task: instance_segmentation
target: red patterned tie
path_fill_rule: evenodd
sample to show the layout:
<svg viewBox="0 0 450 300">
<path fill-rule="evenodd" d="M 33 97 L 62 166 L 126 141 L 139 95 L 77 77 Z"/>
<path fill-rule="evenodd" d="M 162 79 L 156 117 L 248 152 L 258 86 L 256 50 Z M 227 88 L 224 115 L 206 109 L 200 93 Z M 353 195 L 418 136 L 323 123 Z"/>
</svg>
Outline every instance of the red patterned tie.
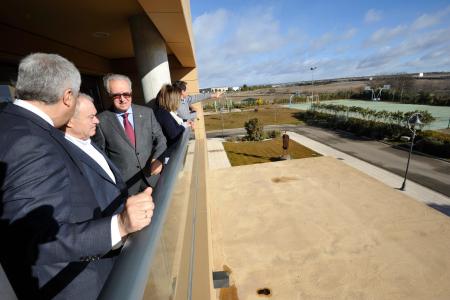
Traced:
<svg viewBox="0 0 450 300">
<path fill-rule="evenodd" d="M 128 119 L 129 112 L 128 114 L 127 112 L 122 115 L 123 119 L 123 123 L 125 132 L 131 142 L 134 147 L 135 145 L 135 137 L 134 130 L 131 124 Z"/>
</svg>

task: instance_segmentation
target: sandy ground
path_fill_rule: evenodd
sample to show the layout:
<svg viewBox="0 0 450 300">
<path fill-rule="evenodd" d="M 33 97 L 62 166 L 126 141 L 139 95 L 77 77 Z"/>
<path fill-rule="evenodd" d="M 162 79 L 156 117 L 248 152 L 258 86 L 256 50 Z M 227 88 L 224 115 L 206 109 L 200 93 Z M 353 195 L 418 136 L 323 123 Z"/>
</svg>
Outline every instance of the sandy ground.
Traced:
<svg viewBox="0 0 450 300">
<path fill-rule="evenodd" d="M 214 170 L 208 171 L 208 197 L 211 211 L 214 266 L 214 271 L 229 269 L 232 288 L 228 297 L 225 290 L 216 294 L 221 299 L 260 299 L 256 290 L 263 288 L 269 289 L 273 299 L 450 299 L 450 239 L 450 219 L 436 211 L 331 157 L 321 157 Z"/>
</svg>

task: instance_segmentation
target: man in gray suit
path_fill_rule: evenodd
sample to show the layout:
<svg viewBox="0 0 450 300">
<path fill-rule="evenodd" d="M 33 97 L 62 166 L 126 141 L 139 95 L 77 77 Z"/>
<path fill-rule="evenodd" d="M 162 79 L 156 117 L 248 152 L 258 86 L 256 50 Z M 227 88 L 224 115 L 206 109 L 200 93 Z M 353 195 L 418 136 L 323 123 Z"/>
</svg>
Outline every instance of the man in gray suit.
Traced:
<svg viewBox="0 0 450 300">
<path fill-rule="evenodd" d="M 152 110 L 147 107 L 132 104 L 132 91 L 130 79 L 126 76 L 118 74 L 107 74 L 104 79 L 104 84 L 107 91 L 112 100 L 112 107 L 108 110 L 103 112 L 98 115 L 100 122 L 95 136 L 93 140 L 108 156 L 115 164 L 116 164 L 127 184 L 129 195 L 135 194 L 149 186 L 154 187 L 158 178 L 158 174 L 162 171 L 162 158 L 160 158 L 166 149 L 166 140 L 159 124 L 156 119 Z"/>
</svg>

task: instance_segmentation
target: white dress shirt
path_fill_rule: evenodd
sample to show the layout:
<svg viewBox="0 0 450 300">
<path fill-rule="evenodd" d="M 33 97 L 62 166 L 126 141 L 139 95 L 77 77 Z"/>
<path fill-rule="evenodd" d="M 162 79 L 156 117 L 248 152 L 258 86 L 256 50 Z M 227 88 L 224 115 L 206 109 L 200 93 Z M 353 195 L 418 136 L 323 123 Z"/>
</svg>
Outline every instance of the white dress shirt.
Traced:
<svg viewBox="0 0 450 300">
<path fill-rule="evenodd" d="M 116 182 L 115 177 L 104 156 L 91 144 L 91 139 L 86 140 L 82 140 L 74 137 L 66 133 L 65 136 L 66 139 L 71 142 L 78 147 L 95 161 L 108 175 L 115 184 Z M 112 248 L 115 249 L 119 247 L 122 242 L 118 225 L 117 215 L 113 215 L 111 222 L 111 236 Z"/>
<path fill-rule="evenodd" d="M 27 101 L 17 99 L 12 103 L 23 108 L 37 115 L 43 119 L 48 123 L 54 127 L 54 124 L 51 118 L 45 113 L 37 107 L 31 104 Z"/>
<path fill-rule="evenodd" d="M 116 183 L 116 181 L 115 177 L 104 156 L 92 145 L 91 140 L 92 139 L 82 140 L 74 137 L 66 133 L 65 138 L 74 144 L 78 147 L 89 156 L 96 162 L 98 163 L 101 168 L 105 171 L 114 183 Z"/>
<path fill-rule="evenodd" d="M 44 120 L 51 125 L 54 126 L 52 119 L 45 113 L 37 107 L 31 104 L 27 101 L 16 99 L 13 104 L 21 107 L 35 114 Z M 111 243 L 113 250 L 121 246 L 122 242 L 119 229 L 117 215 L 114 215 L 111 219 Z M 115 179 L 110 169 L 109 170 L 113 177 L 115 183 Z M 105 158 L 99 153 L 103 158 Z M 107 166 L 106 159 L 105 161 Z M 98 160 L 93 159 L 96 161 Z"/>
<path fill-rule="evenodd" d="M 128 112 L 128 120 L 134 130 L 134 122 L 132 106 L 130 106 L 126 112 L 127 114 Z M 122 127 L 123 129 L 124 127 L 123 121 L 124 117 L 124 113 L 122 112 L 115 112 L 117 120 L 118 120 Z"/>
<path fill-rule="evenodd" d="M 188 123 L 183 121 L 183 119 L 179 116 L 178 116 L 176 112 L 171 111 L 170 113 L 171 115 L 175 120 L 178 124 L 184 126 L 186 128 L 188 127 Z"/>
</svg>

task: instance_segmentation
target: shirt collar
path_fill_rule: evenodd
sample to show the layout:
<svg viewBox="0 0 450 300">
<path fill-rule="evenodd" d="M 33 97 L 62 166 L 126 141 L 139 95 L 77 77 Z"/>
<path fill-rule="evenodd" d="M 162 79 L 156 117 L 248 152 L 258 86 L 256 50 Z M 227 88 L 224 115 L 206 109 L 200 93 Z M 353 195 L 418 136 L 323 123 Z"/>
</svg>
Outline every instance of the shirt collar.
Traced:
<svg viewBox="0 0 450 300">
<path fill-rule="evenodd" d="M 84 140 L 74 137 L 67 133 L 65 133 L 65 138 L 73 142 L 73 143 L 77 143 L 82 145 L 87 146 L 91 144 L 91 139 Z"/>
<path fill-rule="evenodd" d="M 179 125 L 183 124 L 183 119 L 179 117 L 176 113 L 171 111 L 170 113 L 175 120 Z"/>
<path fill-rule="evenodd" d="M 119 112 L 115 110 L 115 114 L 119 116 L 121 116 L 125 113 L 129 113 L 127 114 L 132 115 L 133 111 L 132 113 L 132 106 L 130 106 L 126 112 Z"/>
<path fill-rule="evenodd" d="M 40 109 L 34 105 L 33 105 L 27 101 L 18 99 L 16 99 L 13 103 L 13 104 L 21 107 L 37 115 L 43 119 L 52 126 L 54 127 L 54 124 L 51 118 L 45 113 Z"/>
</svg>

